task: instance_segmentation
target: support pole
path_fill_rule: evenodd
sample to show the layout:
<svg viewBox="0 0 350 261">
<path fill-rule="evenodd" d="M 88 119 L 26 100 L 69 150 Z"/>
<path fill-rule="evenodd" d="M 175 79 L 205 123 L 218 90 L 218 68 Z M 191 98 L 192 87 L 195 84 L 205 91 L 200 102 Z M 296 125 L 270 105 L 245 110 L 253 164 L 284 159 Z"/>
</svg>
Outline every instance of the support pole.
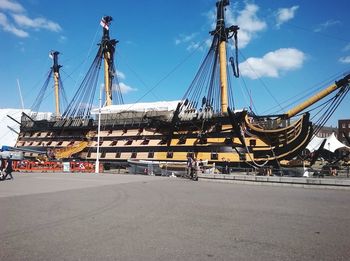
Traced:
<svg viewBox="0 0 350 261">
<path fill-rule="evenodd" d="M 100 144 L 100 138 L 101 120 L 101 116 L 102 98 L 102 85 L 100 89 L 99 102 L 99 107 L 98 120 L 98 124 L 97 141 L 97 150 L 95 166 L 95 173 L 98 174 L 99 172 L 99 162 Z"/>
</svg>

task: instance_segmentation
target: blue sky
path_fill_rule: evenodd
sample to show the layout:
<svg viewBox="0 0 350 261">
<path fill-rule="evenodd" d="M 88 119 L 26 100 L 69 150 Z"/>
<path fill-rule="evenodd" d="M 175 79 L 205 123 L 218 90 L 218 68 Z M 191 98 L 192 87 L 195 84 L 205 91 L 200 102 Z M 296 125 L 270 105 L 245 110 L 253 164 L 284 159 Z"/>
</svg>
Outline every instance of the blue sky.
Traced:
<svg viewBox="0 0 350 261">
<path fill-rule="evenodd" d="M 215 16 L 215 0 L 179 0 L 175 1 L 151 0 L 122 1 L 118 0 L 89 1 L 78 0 L 70 1 L 63 0 L 59 1 L 29 0 L 24 1 L 0 0 L 0 91 L 0 107 L 20 108 L 20 99 L 16 80 L 19 79 L 26 109 L 31 106 L 45 80 L 45 76 L 51 65 L 51 61 L 48 55 L 50 50 L 56 50 L 62 53 L 59 60 L 62 67 L 61 74 L 68 99 L 72 97 L 93 59 L 102 33 L 99 23 L 102 16 L 109 15 L 114 18 L 110 30 L 111 37 L 119 40 L 116 53 L 116 64 L 124 92 L 124 100 L 128 103 L 139 101 L 176 100 L 181 98 L 190 84 L 207 50 L 210 37 L 208 32 L 212 30 Z M 302 1 L 282 0 L 280 1 L 232 1 L 227 11 L 227 25 L 236 24 L 241 28 L 238 35 L 240 47 L 240 66 L 242 78 L 234 82 L 235 103 L 237 108 L 249 107 L 249 91 L 257 113 L 262 114 L 279 112 L 289 109 L 285 105 L 311 90 L 327 86 L 327 81 L 334 80 L 333 76 L 350 71 L 350 38 L 347 33 L 350 27 L 350 18 L 348 14 L 348 0 L 323 1 Z M 327 124 L 335 126 L 338 118 L 350 118 L 350 97 L 346 97 L 337 111 Z M 41 110 L 54 111 L 52 92 L 44 101 Z"/>
</svg>

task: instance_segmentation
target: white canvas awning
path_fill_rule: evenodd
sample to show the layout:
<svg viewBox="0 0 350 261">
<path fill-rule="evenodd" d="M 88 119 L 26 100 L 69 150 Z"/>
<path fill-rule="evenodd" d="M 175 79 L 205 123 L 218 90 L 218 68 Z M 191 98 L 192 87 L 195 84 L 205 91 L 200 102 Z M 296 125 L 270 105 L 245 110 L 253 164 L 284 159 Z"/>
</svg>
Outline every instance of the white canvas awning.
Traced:
<svg viewBox="0 0 350 261">
<path fill-rule="evenodd" d="M 136 112 L 163 111 L 174 111 L 180 101 L 160 101 L 158 102 L 150 102 L 130 104 L 114 105 L 106 106 L 101 108 L 101 113 L 104 114 L 127 112 Z M 96 108 L 91 111 L 91 114 L 98 114 L 98 108 Z"/>
<path fill-rule="evenodd" d="M 5 109 L 0 109 L 0 147 L 4 145 L 10 146 L 14 146 L 16 142 L 18 135 L 16 132 L 19 132 L 20 126 L 20 125 L 8 117 L 7 118 L 7 114 L 19 122 L 21 122 L 21 118 L 22 112 L 29 113 L 29 110 L 16 109 L 8 108 L 3 108 Z"/>
<path fill-rule="evenodd" d="M 7 115 L 11 116 L 14 119 L 19 122 L 21 122 L 21 120 L 22 112 L 27 113 L 25 114 L 31 115 L 31 110 L 27 109 L 2 108 L 1 110 L 0 108 L 0 147 L 3 146 L 15 146 L 16 140 L 17 142 L 18 135 L 19 134 L 15 133 L 20 131 L 20 125 L 16 122 L 9 118 Z M 48 112 L 38 112 L 35 118 L 37 120 L 50 119 L 52 113 Z"/>
<path fill-rule="evenodd" d="M 309 144 L 307 145 L 306 149 L 307 149 L 311 152 L 318 150 L 322 143 L 325 138 L 321 138 L 316 136 L 314 136 L 311 140 Z"/>
<path fill-rule="evenodd" d="M 334 133 L 333 133 L 328 137 L 326 138 L 326 142 L 324 146 L 324 150 L 325 149 L 332 152 L 340 148 L 346 148 L 350 149 L 350 147 L 349 147 L 342 143 L 336 138 Z M 322 143 L 325 138 L 320 138 L 315 136 L 310 142 L 306 148 L 311 152 L 318 150 Z"/>
</svg>

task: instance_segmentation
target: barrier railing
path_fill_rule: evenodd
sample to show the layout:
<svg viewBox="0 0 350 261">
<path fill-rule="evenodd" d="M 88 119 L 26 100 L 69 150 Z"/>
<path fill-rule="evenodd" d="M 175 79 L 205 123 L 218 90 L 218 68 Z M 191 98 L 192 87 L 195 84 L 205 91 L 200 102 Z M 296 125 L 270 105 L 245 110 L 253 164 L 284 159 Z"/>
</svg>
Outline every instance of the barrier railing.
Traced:
<svg viewBox="0 0 350 261">
<path fill-rule="evenodd" d="M 95 172 L 95 164 L 90 162 L 82 162 L 78 161 L 66 162 L 52 161 L 39 162 L 25 160 L 21 161 L 13 161 L 13 170 L 17 172 L 80 172 L 91 173 Z M 101 163 L 99 167 L 100 169 L 99 173 L 103 172 L 103 166 Z M 67 169 L 67 162 L 69 165 Z"/>
</svg>

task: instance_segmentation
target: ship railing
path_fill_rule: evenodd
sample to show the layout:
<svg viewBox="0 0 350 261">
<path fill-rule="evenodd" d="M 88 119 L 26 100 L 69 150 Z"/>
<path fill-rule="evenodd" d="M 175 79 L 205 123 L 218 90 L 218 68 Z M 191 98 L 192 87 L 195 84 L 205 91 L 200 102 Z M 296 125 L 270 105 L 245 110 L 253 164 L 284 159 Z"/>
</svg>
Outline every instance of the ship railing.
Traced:
<svg viewBox="0 0 350 261">
<path fill-rule="evenodd" d="M 76 119 L 72 119 L 70 123 L 71 128 L 72 127 L 75 127 L 88 126 L 89 122 L 89 119 L 79 118 L 74 118 Z"/>
<path fill-rule="evenodd" d="M 58 120 L 60 121 L 56 121 L 53 126 L 57 128 L 59 128 L 63 127 L 63 126 L 65 122 L 64 120 Z"/>
<path fill-rule="evenodd" d="M 55 120 L 53 127 L 57 128 L 70 127 L 88 127 L 92 119 L 86 118 L 62 118 L 56 121 Z"/>
<path fill-rule="evenodd" d="M 127 111 L 126 111 L 121 112 L 115 113 L 101 114 L 101 120 L 121 120 L 133 118 L 138 118 L 142 119 L 146 113 L 146 112 Z M 98 121 L 98 117 L 95 115 L 94 119 Z"/>
<path fill-rule="evenodd" d="M 198 110 L 193 108 L 191 109 L 187 109 L 180 112 L 179 115 L 180 120 L 185 121 L 190 121 L 194 119 L 202 120 L 203 119 L 209 119 L 213 117 L 214 115 L 214 113 L 212 109 L 206 109 L 208 108 L 202 109 L 201 108 Z"/>
<path fill-rule="evenodd" d="M 24 121 L 26 122 L 22 121 L 21 124 L 22 127 L 25 128 L 32 128 L 34 126 L 34 122 L 30 121 Z"/>
<path fill-rule="evenodd" d="M 29 113 L 29 115 L 31 119 L 31 120 L 38 121 L 42 121 L 44 120 L 49 121 L 52 117 L 52 113 L 48 112 L 33 112 Z M 26 117 L 27 119 L 29 118 L 27 117 Z"/>
<path fill-rule="evenodd" d="M 126 126 L 126 125 L 130 126 L 139 125 L 143 123 L 147 123 L 148 121 L 147 119 L 135 118 L 129 118 L 131 119 L 127 119 L 113 120 L 112 119 L 106 120 L 102 120 L 102 124 L 105 126 Z M 98 125 L 98 121 L 96 119 L 93 124 L 96 126 Z"/>
<path fill-rule="evenodd" d="M 113 122 L 118 122 L 133 119 L 134 121 L 138 121 L 142 122 L 145 121 L 145 118 L 150 118 L 157 117 L 165 119 L 163 120 L 168 120 L 172 118 L 173 112 L 171 111 L 152 111 L 142 112 L 130 111 L 126 111 L 124 112 L 105 114 L 101 114 L 101 121 L 106 122 L 115 121 Z M 94 120 L 96 121 L 99 119 L 95 115 Z"/>
<path fill-rule="evenodd" d="M 50 140 L 56 141 L 69 140 L 76 140 L 80 141 L 84 139 L 86 137 L 82 134 L 78 135 L 64 135 L 54 136 L 50 136 Z"/>
<path fill-rule="evenodd" d="M 252 118 L 252 124 L 264 129 L 275 129 L 282 128 L 286 127 L 290 125 L 290 119 L 282 120 L 279 118 L 262 117 L 258 117 L 256 118 Z"/>
</svg>

